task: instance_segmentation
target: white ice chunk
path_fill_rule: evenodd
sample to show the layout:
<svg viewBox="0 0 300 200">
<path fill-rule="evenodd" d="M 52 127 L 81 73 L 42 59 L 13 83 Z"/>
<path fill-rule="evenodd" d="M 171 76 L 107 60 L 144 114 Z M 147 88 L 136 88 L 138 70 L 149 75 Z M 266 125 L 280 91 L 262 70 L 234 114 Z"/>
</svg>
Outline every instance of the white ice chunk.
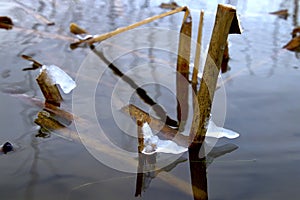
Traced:
<svg viewBox="0 0 300 200">
<path fill-rule="evenodd" d="M 176 143 L 170 140 L 161 140 L 155 135 L 153 135 L 153 133 L 148 123 L 144 123 L 142 129 L 144 136 L 144 146 L 145 146 L 142 152 L 143 153 L 149 155 L 153 154 L 157 152 L 165 153 L 178 154 L 182 153 L 188 150 L 187 148 L 177 145 Z"/>
<path fill-rule="evenodd" d="M 159 140 L 157 146 L 156 152 L 168 153 L 175 154 L 179 154 L 187 151 L 188 149 L 188 148 L 181 146 L 180 146 L 174 142 L 170 140 Z"/>
<path fill-rule="evenodd" d="M 150 137 L 154 136 L 150 127 L 148 123 L 144 123 L 142 128 L 143 136 L 144 134 L 144 139 L 148 138 L 152 138 Z"/>
<path fill-rule="evenodd" d="M 235 132 L 231 130 L 220 127 L 219 127 L 211 120 L 210 119 L 207 130 L 206 137 L 210 137 L 219 138 L 225 137 L 229 139 L 233 139 L 239 137 L 239 133 Z"/>
<path fill-rule="evenodd" d="M 65 72 L 60 68 L 54 65 L 50 65 L 50 66 L 43 65 L 42 67 L 42 71 L 46 72 L 52 84 L 56 84 L 60 85 L 61 88 L 65 94 L 67 94 L 73 90 L 76 86 L 76 84 L 74 80 Z"/>
<path fill-rule="evenodd" d="M 144 148 L 142 151 L 142 153 L 149 155 L 160 152 L 163 153 L 179 154 L 184 152 L 188 150 L 188 148 L 181 146 L 180 146 L 171 140 L 163 140 L 159 139 L 156 135 L 154 135 L 148 123 L 144 123 L 142 129 L 142 130 L 144 137 Z M 219 138 L 225 137 L 229 139 L 233 139 L 239 137 L 239 133 L 235 132 L 231 130 L 220 127 L 218 127 L 211 119 L 208 124 L 208 129 L 206 135 L 205 141 L 210 139 L 208 137 Z"/>
</svg>

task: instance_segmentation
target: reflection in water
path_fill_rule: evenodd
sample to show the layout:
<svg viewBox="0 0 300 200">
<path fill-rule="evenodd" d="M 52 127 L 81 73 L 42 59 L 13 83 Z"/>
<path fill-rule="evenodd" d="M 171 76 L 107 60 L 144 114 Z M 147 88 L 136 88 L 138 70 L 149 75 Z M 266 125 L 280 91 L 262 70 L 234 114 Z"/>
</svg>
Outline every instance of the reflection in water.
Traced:
<svg viewBox="0 0 300 200">
<path fill-rule="evenodd" d="M 294 0 L 294 5 L 293 16 L 292 14 L 293 18 L 293 26 L 296 27 L 298 26 L 298 20 L 299 6 L 299 1 L 298 0 Z"/>
<path fill-rule="evenodd" d="M 151 181 L 159 174 L 159 173 L 164 171 L 167 172 L 171 171 L 174 168 L 180 163 L 185 162 L 186 160 L 183 156 L 181 157 L 171 164 L 158 170 L 156 170 L 156 164 L 157 160 L 156 157 L 157 157 L 159 153 L 155 153 L 150 155 L 147 155 L 141 152 L 146 148 L 145 145 L 146 135 L 145 131 L 147 132 L 152 130 L 144 130 L 144 125 L 148 123 L 137 120 L 137 125 L 138 145 L 138 159 L 139 159 L 137 171 L 136 185 L 136 189 L 135 196 L 142 196 L 142 192 L 145 192 L 148 187 L 149 189 Z"/>
<path fill-rule="evenodd" d="M 293 23 L 294 27 L 298 27 L 298 20 L 299 6 L 299 2 L 298 0 L 294 0 L 294 4 L 293 17 Z M 300 59 L 300 52 L 295 52 L 295 54 L 296 58 Z"/>
<path fill-rule="evenodd" d="M 219 157 L 232 152 L 238 149 L 238 146 L 234 144 L 228 143 L 229 144 L 225 144 L 220 146 L 214 146 L 213 148 L 208 154 L 206 158 L 206 166 L 208 167 L 214 160 L 215 159 Z"/>
<path fill-rule="evenodd" d="M 199 154 L 201 147 L 202 144 L 198 143 L 189 148 L 189 162 L 190 166 L 191 182 L 193 192 L 194 200 L 204 200 L 208 199 L 207 186 L 206 162 L 206 158 L 199 158 Z"/>
<path fill-rule="evenodd" d="M 192 148 L 190 148 L 188 153 L 191 179 L 191 183 L 190 187 L 192 188 L 193 196 L 195 200 L 203 200 L 208 199 L 207 176 L 207 168 L 214 160 L 214 159 L 226 154 L 232 152 L 238 148 L 236 145 L 230 144 L 226 144 L 218 147 L 214 147 L 212 151 L 205 157 L 199 157 L 199 150 L 201 149 L 201 145 L 195 146 Z M 137 170 L 136 187 L 135 196 L 142 196 L 142 192 L 146 192 L 146 191 L 150 186 L 151 181 L 158 176 L 162 172 L 170 172 L 177 167 L 178 164 L 183 163 L 187 161 L 186 154 L 184 154 L 177 160 L 173 163 L 159 170 L 155 170 L 156 158 L 159 154 L 146 155 L 139 152 L 139 162 Z M 176 181 L 174 182 L 169 182 L 172 186 L 176 187 Z M 153 170 L 155 171 L 148 171 Z"/>
<path fill-rule="evenodd" d="M 11 70 L 7 69 L 3 70 L 1 73 L 1 77 L 5 79 L 6 77 L 7 79 L 10 75 Z"/>
<path fill-rule="evenodd" d="M 229 4 L 235 6 L 237 6 L 238 2 L 238 0 L 226 0 L 226 2 L 224 3 Z"/>
<path fill-rule="evenodd" d="M 252 41 L 249 40 L 247 36 L 243 37 L 242 35 L 242 37 L 244 40 L 246 45 L 245 45 L 244 49 L 241 50 L 241 52 L 245 54 L 245 58 L 246 66 L 248 70 L 250 75 L 255 75 L 254 71 L 252 70 L 252 66 L 251 49 L 253 48 Z"/>
<path fill-rule="evenodd" d="M 185 152 L 181 157 L 171 164 L 159 170 L 155 170 L 156 168 L 157 157 L 162 154 L 159 150 L 158 153 L 151 154 L 143 153 L 148 147 L 146 146 L 149 135 L 154 136 L 149 126 L 145 120 L 148 121 L 143 117 L 139 115 L 141 119 L 137 119 L 138 151 L 138 162 L 136 182 L 136 187 L 135 196 L 142 196 L 142 192 L 145 192 L 147 188 L 149 188 L 151 180 L 155 178 L 161 171 L 169 172 L 173 169 L 180 163 L 186 161 L 185 156 Z M 212 163 L 214 159 L 228 153 L 229 153 L 239 148 L 235 145 L 231 144 L 227 144 L 220 146 L 216 146 L 208 153 L 207 157 L 200 157 L 199 154 L 202 144 L 198 143 L 191 146 L 188 151 L 189 155 L 189 160 L 191 179 L 191 187 L 193 192 L 193 196 L 195 200 L 204 200 L 208 199 L 207 188 L 206 167 Z M 159 148 L 160 143 L 156 143 L 150 148 Z M 172 185 L 176 185 L 176 181 L 168 183 Z M 176 154 L 178 152 L 172 152 Z"/>
<path fill-rule="evenodd" d="M 142 10 L 144 8 L 149 8 L 150 6 L 149 7 L 150 0 L 145 0 L 143 4 L 141 6 Z M 151 13 L 151 15 L 152 15 L 152 14 Z"/>
<path fill-rule="evenodd" d="M 135 196 L 142 196 L 142 192 L 146 192 L 146 191 L 150 186 L 152 180 L 156 178 L 160 178 L 159 174 L 163 172 L 169 172 L 175 168 L 178 164 L 186 162 L 187 160 L 188 159 L 183 156 L 181 157 L 173 163 L 159 170 L 155 170 L 156 158 L 159 155 L 155 154 L 151 155 L 147 155 L 140 153 L 139 154 L 139 163 L 137 172 L 136 185 L 136 189 Z M 172 186 L 176 187 L 176 184 Z M 168 183 L 171 184 L 173 183 Z"/>
<path fill-rule="evenodd" d="M 32 134 L 32 139 L 31 146 L 34 151 L 33 159 L 31 167 L 29 172 L 30 176 L 30 181 L 29 181 L 25 191 L 25 198 L 28 200 L 34 199 L 34 194 L 35 188 L 37 185 L 38 180 L 39 178 L 38 169 L 38 165 L 39 155 L 40 151 L 38 147 L 37 138 L 33 135 Z"/>
<path fill-rule="evenodd" d="M 18 94 L 24 94 L 35 90 L 31 90 L 30 86 L 31 76 L 32 75 L 28 74 L 26 76 L 25 74 L 24 80 L 16 82 L 5 83 L 0 83 L 0 91 L 3 93 L 11 95 Z"/>
<path fill-rule="evenodd" d="M 153 106 L 153 108 L 157 114 L 157 115 L 161 117 L 161 119 L 164 119 L 164 116 L 166 116 L 166 124 L 170 125 L 171 126 L 176 127 L 178 126 L 177 122 L 169 117 L 164 109 L 159 105 L 149 96 L 148 95 L 146 91 L 140 87 L 129 77 L 124 74 L 112 63 L 103 55 L 103 52 L 100 52 L 95 49 L 94 50 L 95 54 L 99 56 L 99 58 L 105 62 L 108 66 L 111 70 L 112 69 L 115 74 L 122 78 L 122 80 L 126 82 L 128 84 L 134 89 L 135 89 L 140 98 L 147 104 L 148 104 L 151 106 Z"/>
<path fill-rule="evenodd" d="M 111 30 L 113 30 L 118 27 L 118 21 L 122 16 L 124 11 L 124 7 L 125 7 L 122 1 L 120 0 L 113 0 L 109 1 L 109 9 L 108 16 L 107 16 L 109 19 L 109 24 L 111 28 Z"/>
<path fill-rule="evenodd" d="M 140 6 L 133 7 L 139 3 L 135 1 L 110 1 L 110 7 L 102 6 L 96 3 L 97 1 L 53 1 L 38 1 L 37 3 L 30 1 L 34 8 L 44 16 L 49 16 L 55 20 L 56 26 L 46 28 L 40 24 L 32 24 L 32 18 L 25 15 L 20 14 L 18 9 L 11 9 L 9 13 L 14 13 L 18 26 L 32 27 L 35 29 L 43 29 L 48 31 L 66 35 L 68 24 L 73 21 L 78 21 L 87 27 L 94 27 L 96 33 L 100 33 L 105 32 L 120 26 L 131 24 L 125 19 L 139 21 L 134 17 L 130 17 L 130 15 L 122 16 L 130 11 L 133 16 L 137 16 L 141 19 L 162 11 L 158 7 L 152 6 L 150 0 L 143 1 Z M 43 50 L 43 55 L 60 63 L 60 57 L 55 57 L 59 54 L 64 56 L 63 58 L 69 70 L 73 70 L 78 66 L 85 55 L 83 50 L 77 50 L 70 53 L 67 42 L 63 41 L 58 42 L 54 39 L 43 38 L 37 35 L 21 32 L 17 33 L 12 31 L 8 32 L 1 31 L 1 35 L 4 41 L 1 47 L 10 46 L 5 53 L 1 54 L 4 68 L 10 70 L 2 71 L 1 76 L 6 82 L 1 82 L 0 89 L 2 93 L 15 94 L 33 94 L 30 96 L 36 96 L 40 93 L 34 89 L 35 82 L 29 80 L 34 80 L 30 73 L 26 74 L 23 79 L 16 79 L 12 81 L 14 72 L 21 69 L 16 57 L 26 51 L 35 54 Z M 32 135 L 32 139 L 21 144 L 21 148 L 28 147 L 34 151 L 28 151 L 31 156 L 27 158 L 18 157 L 20 151 L 15 153 L 9 154 L 7 158 L 17 159 L 12 164 L 16 164 L 18 160 L 23 160 L 15 173 L 12 173 L 9 167 L 2 167 L 2 176 L 11 173 L 17 176 L 6 176 L 8 183 L 17 184 L 20 188 L 8 188 L 11 199 L 15 199 L 21 195 L 27 199 L 39 199 L 43 198 L 44 194 L 39 193 L 39 186 L 41 178 L 49 184 L 47 176 L 39 172 L 45 169 L 40 165 L 42 146 L 37 144 L 39 140 L 33 136 L 37 131 L 28 133 L 27 129 L 31 129 L 34 126 L 32 120 L 38 111 L 33 105 L 24 104 L 19 101 L 11 101 L 8 105 L 12 107 L 22 106 L 18 111 L 23 121 L 19 121 L 11 119 L 14 124 L 24 123 L 26 135 Z M 189 159 L 194 196 L 194 199 L 207 198 L 207 168 L 209 164 L 213 162 L 213 159 L 237 148 L 236 146 L 228 144 L 220 147 L 216 147 L 208 154 L 206 158 L 200 158 L 196 151 L 189 150 Z M 165 191 L 157 193 L 157 189 L 153 187 L 153 193 L 150 193 L 149 186 L 154 184 L 153 179 L 159 178 L 158 174 L 167 171 L 174 170 L 176 166 L 170 166 L 163 170 L 143 173 L 143 167 L 138 169 L 136 185 L 136 195 L 140 195 L 143 191 L 148 190 L 152 199 L 157 195 L 164 195 Z M 240 65 L 246 64 L 249 70 L 250 74 L 260 74 L 251 67 L 256 54 L 253 53 L 258 49 L 255 44 L 265 41 L 251 39 L 249 32 L 245 32 L 244 39 L 243 51 L 233 57 L 245 56 L 246 59 L 234 60 Z M 278 26 L 283 22 L 277 21 L 265 29 L 273 31 L 268 39 L 273 42 L 274 47 L 280 47 L 281 33 L 282 27 Z M 82 175 L 88 177 L 89 169 L 96 169 L 93 177 L 103 180 L 102 170 L 106 168 L 93 163 L 93 159 L 87 160 L 89 163 L 88 170 L 82 171 L 80 163 L 82 157 L 78 156 L 78 162 L 80 171 Z M 244 14 L 258 14 L 258 10 L 247 10 L 247 6 L 253 1 L 245 1 L 227 0 L 226 2 L 240 7 L 244 10 Z M 273 64 L 272 69 L 273 71 L 277 65 L 277 71 L 281 59 L 277 54 L 276 48 L 271 49 L 276 56 L 275 60 L 270 54 L 270 52 L 264 52 L 263 56 L 270 58 L 265 64 L 268 66 L 269 62 Z M 260 148 L 255 150 L 256 145 L 260 145 L 263 143 L 253 143 L 250 139 L 245 143 L 245 147 L 253 145 L 250 151 L 267 157 L 271 154 L 263 154 Z M 298 26 L 298 16 L 299 0 L 294 0 L 293 15 L 293 25 Z M 228 167 L 236 167 L 237 172 L 231 174 L 236 175 L 240 175 L 242 180 L 247 179 L 250 175 L 247 167 L 245 173 L 233 164 Z M 272 178 L 266 171 L 262 170 L 254 177 L 264 184 L 265 177 Z M 168 25 L 172 21 L 172 26 L 176 26 L 176 18 L 170 18 L 170 20 L 165 20 L 155 23 L 155 25 Z M 147 160 L 145 155 L 141 155 L 140 165 L 148 162 L 149 166 L 153 166 L 155 159 L 148 158 Z M 226 171 L 220 171 L 218 180 L 227 181 Z M 25 178 L 18 179 L 20 170 L 29 175 L 29 181 Z M 154 92 L 156 96 L 152 99 L 157 99 L 163 91 L 157 86 Z M 222 188 L 231 188 L 223 185 L 212 189 L 220 189 L 221 192 L 216 191 L 212 193 L 222 196 Z M 74 185 L 73 181 L 65 183 L 66 190 L 70 190 Z M 179 159 L 180 166 L 187 164 L 185 155 Z M 55 161 L 63 162 L 70 159 L 66 156 L 62 156 Z M 90 195 L 101 196 L 99 191 L 103 185 L 100 185 L 97 191 Z M 259 194 L 251 192 L 250 198 L 261 197 Z M 296 157 L 292 161 L 286 160 L 290 164 L 294 164 L 298 161 Z M 147 54 L 150 57 L 154 56 L 151 47 Z M 64 149 L 64 152 L 70 152 L 78 150 L 74 147 L 74 149 Z M 77 198 L 88 195 L 83 190 Z M 245 107 L 247 115 L 251 116 L 252 107 L 249 111 Z M 18 138 L 19 133 L 12 133 L 12 138 Z M 64 169 L 59 162 L 57 164 L 58 170 Z M 3 130 L 2 137 L 8 137 L 5 132 L 10 130 Z M 28 162 L 32 163 L 29 170 L 25 167 Z M 26 189 L 25 195 L 19 190 L 21 187 Z M 61 186 L 55 177 L 54 185 Z M 47 188 L 47 194 L 51 195 L 52 189 Z M 249 189 L 241 187 L 236 189 L 245 191 Z M 1 195 L 7 187 L 1 187 Z M 290 130 L 283 122 L 282 127 Z M 273 162 L 269 165 L 263 165 L 263 167 L 273 166 Z M 114 170 L 110 170 L 113 175 L 117 174 Z M 259 16 L 261 19 L 264 15 L 259 12 Z M 155 40 L 150 35 L 148 40 Z M 76 157 L 76 152 L 69 155 Z M 241 196 L 231 195 L 237 199 Z M 127 196 L 122 196 L 121 198 L 132 198 Z M 246 27 L 249 30 L 256 27 Z M 8 108 L 1 113 L 7 113 Z M 241 156 L 247 156 L 241 151 Z M 245 22 L 250 19 L 254 19 L 250 16 Z M 255 127 L 250 127 L 249 130 L 255 129 Z M 112 184 L 110 189 L 115 190 Z M 239 178 L 233 177 L 238 182 Z M 256 180 L 249 184 L 257 183 Z M 258 84 L 252 83 L 258 88 Z M 285 191 L 284 196 L 289 195 Z M 7 45 L 8 40 L 12 42 Z M 163 39 L 164 43 L 168 38 Z M 50 159 L 51 155 L 46 154 Z M 283 183 L 290 183 L 290 180 Z M 102 198 L 109 198 L 109 195 Z M 51 174 L 55 174 L 52 169 Z M 20 184 L 15 182 L 20 180 Z M 131 7 L 127 8 L 128 3 Z M 4 61 L 8 58 L 9 62 Z M 259 179 L 260 174 L 263 178 Z M 255 19 L 257 23 L 260 20 Z M 51 164 L 47 163 L 47 167 Z M 132 182 L 130 180 L 125 183 Z M 246 26 L 250 25 L 245 23 Z"/>
</svg>

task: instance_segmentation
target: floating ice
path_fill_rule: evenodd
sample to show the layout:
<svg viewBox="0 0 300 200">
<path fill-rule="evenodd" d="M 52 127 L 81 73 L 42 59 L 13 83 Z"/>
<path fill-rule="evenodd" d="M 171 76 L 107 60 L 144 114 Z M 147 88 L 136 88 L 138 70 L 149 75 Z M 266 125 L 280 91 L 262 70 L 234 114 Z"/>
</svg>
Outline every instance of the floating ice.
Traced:
<svg viewBox="0 0 300 200">
<path fill-rule="evenodd" d="M 155 135 L 153 135 L 152 131 L 148 124 L 149 123 L 144 123 L 142 129 L 142 130 L 144 134 L 144 148 L 142 152 L 143 153 L 149 155 L 153 154 L 157 152 L 168 153 L 175 154 L 179 154 L 184 152 L 188 150 L 187 148 L 177 145 L 176 143 L 170 140 L 161 140 Z"/>
<path fill-rule="evenodd" d="M 188 150 L 188 148 L 180 146 L 174 142 L 170 140 L 162 140 L 157 137 L 159 136 L 153 135 L 151 128 L 150 128 L 148 123 L 144 123 L 142 129 L 142 131 L 144 135 L 144 148 L 142 151 L 142 153 L 149 155 L 160 152 L 163 153 L 179 154 L 184 152 Z M 208 129 L 206 135 L 206 140 L 208 136 L 209 137 L 220 138 L 225 137 L 229 139 L 233 139 L 239 137 L 239 133 L 235 132 L 231 130 L 220 127 L 219 127 L 211 120 L 210 120 L 208 125 Z"/>
<path fill-rule="evenodd" d="M 239 133 L 235 132 L 231 130 L 220 127 L 219 127 L 211 120 L 210 119 L 207 130 L 206 137 L 210 137 L 219 138 L 225 137 L 229 139 L 233 139 L 239 137 Z"/>
<path fill-rule="evenodd" d="M 42 67 L 42 71 L 46 72 L 52 84 L 56 84 L 60 85 L 61 88 L 65 94 L 67 94 L 73 90 L 76 86 L 76 84 L 70 76 L 60 68 L 54 65 L 50 65 L 50 66 L 43 65 Z"/>
</svg>

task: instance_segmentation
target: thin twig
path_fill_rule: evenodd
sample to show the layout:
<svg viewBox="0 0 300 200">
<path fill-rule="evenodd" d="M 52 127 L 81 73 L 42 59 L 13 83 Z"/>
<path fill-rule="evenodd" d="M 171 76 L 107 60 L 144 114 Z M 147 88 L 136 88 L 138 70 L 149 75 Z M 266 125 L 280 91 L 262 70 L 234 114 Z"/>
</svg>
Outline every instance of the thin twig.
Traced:
<svg viewBox="0 0 300 200">
<path fill-rule="evenodd" d="M 116 35 L 121 33 L 138 27 L 142 25 L 144 25 L 156 20 L 182 11 L 186 11 L 187 9 L 187 7 L 185 5 L 184 7 L 180 7 L 170 11 L 151 17 L 148 18 L 136 23 L 130 25 L 126 27 L 122 27 L 110 32 L 97 36 L 96 36 L 91 39 L 84 41 L 85 42 L 89 44 L 94 44 L 92 43 L 100 42 L 109 38 Z"/>
</svg>

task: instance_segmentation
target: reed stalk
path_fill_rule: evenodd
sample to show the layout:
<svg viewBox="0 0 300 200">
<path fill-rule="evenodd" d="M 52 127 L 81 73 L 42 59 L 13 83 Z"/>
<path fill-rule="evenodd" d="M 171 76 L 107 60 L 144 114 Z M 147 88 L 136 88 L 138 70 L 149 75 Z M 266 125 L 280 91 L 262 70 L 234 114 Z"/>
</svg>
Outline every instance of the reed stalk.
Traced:
<svg viewBox="0 0 300 200">
<path fill-rule="evenodd" d="M 113 31 L 96 36 L 91 39 L 84 41 L 85 42 L 91 45 L 92 44 L 98 42 L 100 42 L 116 35 L 121 33 L 138 27 L 149 23 L 164 17 L 178 13 L 184 11 L 186 12 L 188 9 L 185 5 L 184 7 L 180 7 L 170 11 L 163 13 L 159 15 L 153 16 L 145 19 L 139 22 L 132 24 L 128 26 L 119 28 Z"/>
</svg>

